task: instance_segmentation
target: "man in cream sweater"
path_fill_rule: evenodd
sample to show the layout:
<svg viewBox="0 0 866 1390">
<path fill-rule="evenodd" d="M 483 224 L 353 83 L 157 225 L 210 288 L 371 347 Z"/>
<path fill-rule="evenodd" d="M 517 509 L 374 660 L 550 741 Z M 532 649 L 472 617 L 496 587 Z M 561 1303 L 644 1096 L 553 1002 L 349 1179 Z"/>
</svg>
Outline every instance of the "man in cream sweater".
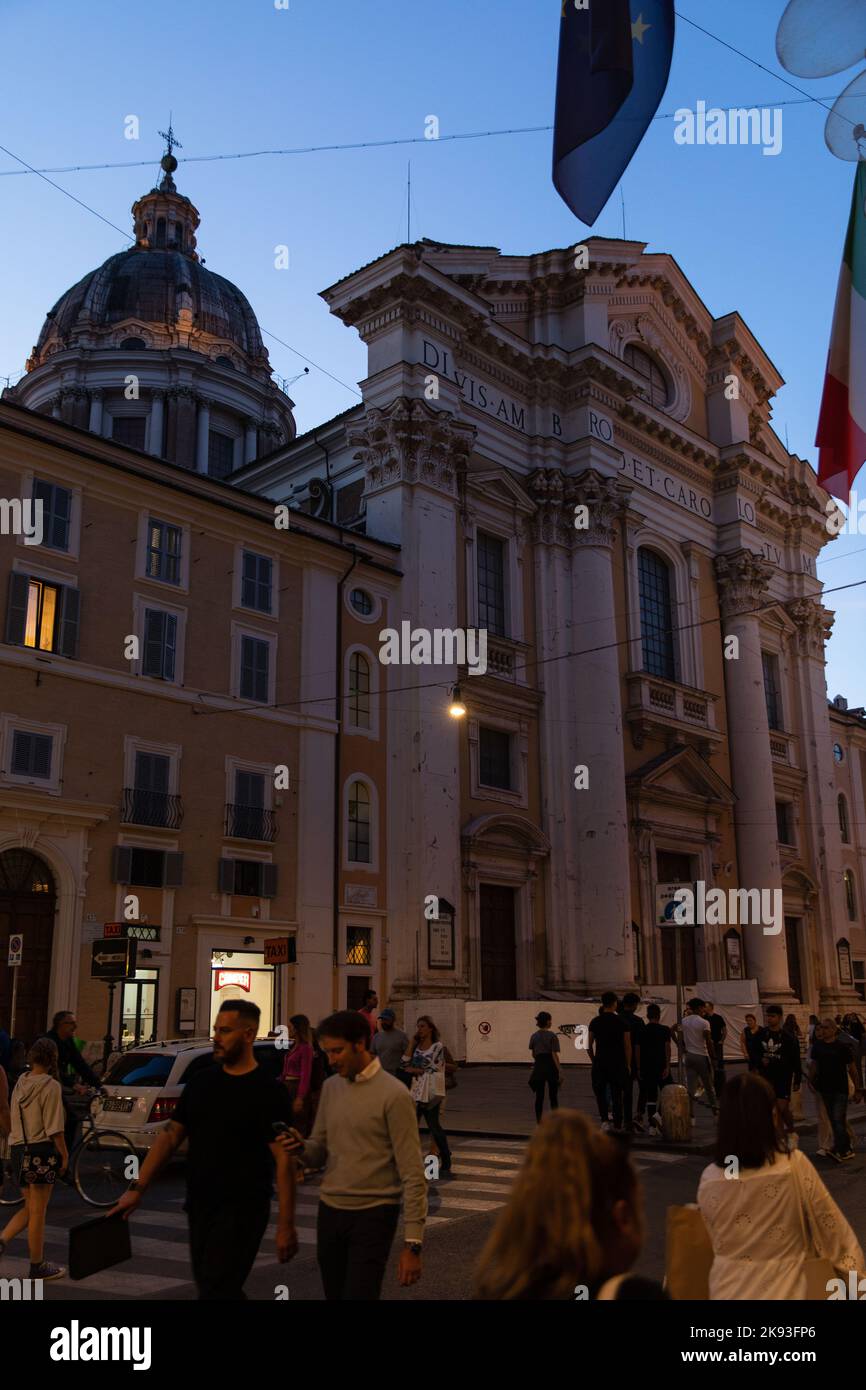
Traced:
<svg viewBox="0 0 866 1390">
<path fill-rule="evenodd" d="M 324 1083 L 313 1132 L 306 1142 L 295 1130 L 281 1140 L 289 1153 L 300 1155 L 312 1167 L 327 1166 L 321 1187 L 317 1223 L 317 1257 L 327 1300 L 378 1300 L 386 1266 L 398 1223 L 401 1198 L 404 1206 L 404 1241 L 397 1274 L 401 1285 L 412 1285 L 421 1278 L 421 1246 L 427 1210 L 426 1182 L 415 1107 L 405 1086 L 384 1070 L 370 1051 L 370 1033 L 366 1019 L 356 1011 L 340 1011 L 323 1020 L 317 1029 L 319 1041 L 336 1073 Z"/>
</svg>

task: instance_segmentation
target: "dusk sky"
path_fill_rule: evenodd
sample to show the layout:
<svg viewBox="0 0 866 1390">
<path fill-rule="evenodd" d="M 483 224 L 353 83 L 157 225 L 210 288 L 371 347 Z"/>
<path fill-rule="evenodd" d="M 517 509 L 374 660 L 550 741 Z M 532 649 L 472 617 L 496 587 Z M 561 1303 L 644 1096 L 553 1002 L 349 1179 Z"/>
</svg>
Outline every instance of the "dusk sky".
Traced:
<svg viewBox="0 0 866 1390">
<path fill-rule="evenodd" d="M 559 0 L 440 0 L 435 6 L 396 0 L 290 0 L 289 10 L 276 10 L 273 0 L 153 0 L 145 7 L 90 0 L 83 7 L 54 0 L 5 0 L 0 29 L 5 59 L 0 101 L 0 144 L 36 168 L 134 161 L 142 166 L 48 175 L 119 229 L 131 229 L 130 205 L 155 182 L 170 110 L 182 145 L 176 183 L 202 213 L 198 249 L 210 267 L 237 283 L 254 305 L 276 373 L 290 380 L 306 365 L 273 334 L 348 385 L 341 385 L 314 368 L 290 388 L 301 431 L 352 405 L 366 355 L 356 335 L 330 316 L 318 291 L 406 239 L 407 162 L 412 166 L 411 235 L 527 253 L 573 243 L 588 235 L 557 196 L 550 177 L 551 131 L 469 140 L 424 141 L 425 118 L 437 115 L 442 135 L 552 125 Z M 626 235 L 674 256 L 713 315 L 738 310 L 788 383 L 774 402 L 774 426 L 793 451 L 815 462 L 814 438 L 835 292 L 855 166 L 831 156 L 824 143 L 825 111 L 784 84 L 783 77 L 831 104 L 857 71 L 818 81 L 790 78 L 776 63 L 774 37 L 784 0 L 730 0 L 725 6 L 682 0 L 670 83 L 659 114 L 624 179 Z M 50 306 L 66 288 L 129 241 L 33 173 L 0 177 L 0 242 L 4 269 L 0 303 L 0 377 L 17 380 Z M 714 104 L 782 108 L 782 152 L 771 157 L 755 146 L 682 146 L 674 143 L 674 110 Z M 866 702 L 866 661 L 862 652 L 866 587 L 826 596 L 838 619 L 829 649 L 828 694 L 844 693 L 853 706 Z M 844 536 L 825 551 L 818 573 L 830 589 L 866 576 L 866 513 L 862 535 Z M 200 162 L 196 158 L 250 151 L 413 138 L 416 145 Z M 623 204 L 617 191 L 591 231 L 608 237 L 623 235 Z M 689 25 L 690 18 L 771 70 L 764 72 Z M 290 269 L 274 269 L 274 247 L 289 246 Z M 140 140 L 123 138 L 128 115 L 140 120 Z M 0 174 L 21 168 L 0 152 Z"/>
</svg>

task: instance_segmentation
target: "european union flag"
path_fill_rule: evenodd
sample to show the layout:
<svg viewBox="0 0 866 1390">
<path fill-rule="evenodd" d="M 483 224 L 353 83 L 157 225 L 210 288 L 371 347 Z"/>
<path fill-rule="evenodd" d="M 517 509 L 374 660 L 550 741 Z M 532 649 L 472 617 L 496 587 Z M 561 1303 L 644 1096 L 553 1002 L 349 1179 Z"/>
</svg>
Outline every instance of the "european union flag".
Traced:
<svg viewBox="0 0 866 1390">
<path fill-rule="evenodd" d="M 675 23 L 673 0 L 587 0 L 585 8 L 578 8 L 579 0 L 562 0 L 554 138 L 553 179 L 556 189 L 577 218 L 589 225 L 594 223 L 629 164 L 657 110 L 667 84 L 673 50 Z"/>
</svg>

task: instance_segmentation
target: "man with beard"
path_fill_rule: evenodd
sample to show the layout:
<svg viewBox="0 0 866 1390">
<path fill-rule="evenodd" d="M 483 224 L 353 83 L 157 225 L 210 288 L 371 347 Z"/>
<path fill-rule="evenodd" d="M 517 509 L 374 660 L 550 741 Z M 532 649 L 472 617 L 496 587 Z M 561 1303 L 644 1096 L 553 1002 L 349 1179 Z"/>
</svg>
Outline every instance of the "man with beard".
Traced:
<svg viewBox="0 0 866 1390">
<path fill-rule="evenodd" d="M 274 1125 L 291 1125 L 291 1110 L 286 1090 L 256 1062 L 253 1049 L 261 1012 L 252 1001 L 233 1000 L 223 1003 L 214 1026 L 214 1066 L 203 1069 L 187 1083 L 172 1117 L 156 1140 L 142 1166 L 139 1176 L 110 1213 L 134 1211 L 151 1183 L 187 1136 L 189 1140 L 186 1205 L 193 1272 L 201 1300 L 244 1300 L 243 1285 L 252 1267 L 269 1220 L 274 1160 L 279 1204 L 276 1243 L 279 1261 L 288 1261 L 297 1253 L 298 1241 L 294 1224 L 295 1175 L 293 1162 L 278 1142 Z"/>
</svg>

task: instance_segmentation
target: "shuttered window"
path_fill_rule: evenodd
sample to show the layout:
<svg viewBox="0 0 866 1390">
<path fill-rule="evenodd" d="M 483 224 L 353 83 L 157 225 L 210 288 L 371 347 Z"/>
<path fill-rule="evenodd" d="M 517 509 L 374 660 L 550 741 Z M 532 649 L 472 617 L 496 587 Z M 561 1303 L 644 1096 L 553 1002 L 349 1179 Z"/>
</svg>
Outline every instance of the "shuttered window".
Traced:
<svg viewBox="0 0 866 1390">
<path fill-rule="evenodd" d="M 148 522 L 147 545 L 147 577 L 176 585 L 180 583 L 181 571 L 182 529 L 151 517 Z"/>
<path fill-rule="evenodd" d="M 181 887 L 183 879 L 183 853 L 141 848 L 133 846 L 115 846 L 112 855 L 112 881 L 125 885 L 159 887 Z"/>
<path fill-rule="evenodd" d="M 266 641 L 242 635 L 241 644 L 240 694 L 242 698 L 253 700 L 264 703 L 268 702 L 270 643 Z"/>
<path fill-rule="evenodd" d="M 72 494 L 69 490 L 41 479 L 35 479 L 33 486 L 33 500 L 42 504 L 43 543 L 50 548 L 68 552 L 72 505 Z"/>
<path fill-rule="evenodd" d="M 243 554 L 242 587 L 242 606 L 266 613 L 272 613 L 272 561 L 267 557 L 244 550 Z"/>
<path fill-rule="evenodd" d="M 177 617 L 161 610 L 145 609 L 142 675 L 171 681 L 175 680 L 177 635 Z"/>
<path fill-rule="evenodd" d="M 51 775 L 53 740 L 51 736 L 17 730 L 13 730 L 12 741 L 11 771 L 13 775 L 49 779 Z"/>
<path fill-rule="evenodd" d="M 219 890 L 224 893 L 240 896 L 275 897 L 277 892 L 277 866 L 273 864 L 224 858 L 219 861 Z"/>
<path fill-rule="evenodd" d="M 49 583 L 39 578 L 12 572 L 9 584 L 6 627 L 6 642 L 73 658 L 78 654 L 80 603 L 79 591 L 75 588 Z"/>
</svg>

